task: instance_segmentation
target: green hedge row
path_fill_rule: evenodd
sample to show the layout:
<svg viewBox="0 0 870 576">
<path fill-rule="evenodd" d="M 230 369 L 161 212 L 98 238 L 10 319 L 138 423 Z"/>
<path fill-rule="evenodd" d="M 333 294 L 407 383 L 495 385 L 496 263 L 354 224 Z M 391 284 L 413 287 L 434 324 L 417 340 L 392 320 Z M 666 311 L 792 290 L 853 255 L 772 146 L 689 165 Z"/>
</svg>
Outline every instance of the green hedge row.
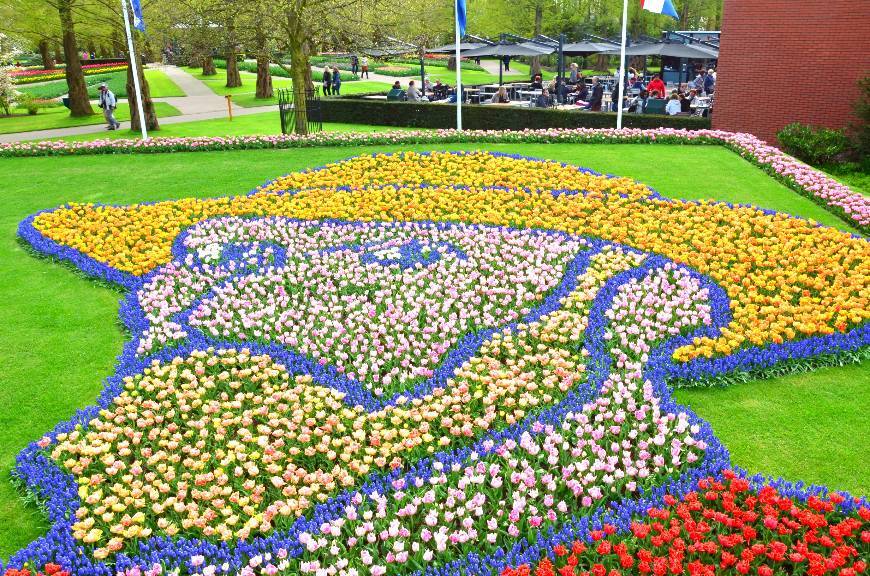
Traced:
<svg viewBox="0 0 870 576">
<path fill-rule="evenodd" d="M 270 64 L 270 72 L 272 76 L 278 77 L 291 78 L 290 73 L 276 64 Z M 255 62 L 240 61 L 238 64 L 240 70 L 255 73 L 257 72 L 257 66 Z M 322 70 L 315 69 L 312 69 L 312 81 L 317 82 L 322 82 Z M 226 61 L 223 59 L 214 59 L 215 68 L 226 69 Z M 341 77 L 342 82 L 357 81 L 358 77 L 342 74 Z"/>
<path fill-rule="evenodd" d="M 343 98 L 321 100 L 321 105 L 324 122 L 330 122 L 428 128 L 456 128 L 456 108 L 451 105 Z M 463 128 L 481 130 L 514 130 L 552 128 L 614 128 L 616 124 L 616 113 L 572 111 L 480 105 L 465 105 L 462 110 Z M 696 130 L 710 128 L 710 118 L 627 114 L 623 116 L 623 126 L 633 128 L 653 128 L 660 127 Z"/>
</svg>

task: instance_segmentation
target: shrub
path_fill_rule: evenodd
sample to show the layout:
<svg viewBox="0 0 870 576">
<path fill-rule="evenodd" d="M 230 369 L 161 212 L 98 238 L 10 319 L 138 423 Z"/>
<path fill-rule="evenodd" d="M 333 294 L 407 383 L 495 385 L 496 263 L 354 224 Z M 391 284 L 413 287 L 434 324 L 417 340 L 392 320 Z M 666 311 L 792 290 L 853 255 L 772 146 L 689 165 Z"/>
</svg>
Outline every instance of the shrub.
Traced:
<svg viewBox="0 0 870 576">
<path fill-rule="evenodd" d="M 820 127 L 815 127 L 799 123 L 793 123 L 786 126 L 777 133 L 777 137 L 782 145 L 783 149 L 788 153 L 811 165 L 824 165 L 833 163 L 843 154 L 850 150 L 850 142 L 843 129 L 838 130 Z"/>
<path fill-rule="evenodd" d="M 455 106 L 425 103 L 397 102 L 348 98 L 322 99 L 323 121 L 332 122 L 428 128 L 454 128 L 456 121 Z M 566 111 L 479 105 L 463 106 L 463 126 L 468 129 L 493 130 L 517 130 L 543 128 L 613 128 L 616 124 L 616 113 L 590 113 L 578 111 Z M 623 116 L 624 126 L 634 128 L 665 127 L 691 129 L 703 129 L 711 127 L 708 118 L 628 114 Z"/>
</svg>

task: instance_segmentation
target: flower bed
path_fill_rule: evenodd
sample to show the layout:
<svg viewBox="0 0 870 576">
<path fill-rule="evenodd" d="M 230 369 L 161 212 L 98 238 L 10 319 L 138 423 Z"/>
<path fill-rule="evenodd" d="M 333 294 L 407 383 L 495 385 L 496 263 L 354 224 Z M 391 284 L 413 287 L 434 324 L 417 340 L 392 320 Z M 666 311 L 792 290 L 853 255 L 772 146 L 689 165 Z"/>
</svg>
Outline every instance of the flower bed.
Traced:
<svg viewBox="0 0 870 576">
<path fill-rule="evenodd" d="M 615 526 L 609 525 L 585 538 L 555 545 L 534 569 L 527 564 L 503 569 L 500 576 L 619 576 L 623 574 L 675 574 L 710 575 L 722 573 L 755 574 L 766 576 L 783 573 L 816 575 L 835 574 L 854 576 L 866 572 L 870 555 L 870 511 L 865 502 L 849 502 L 842 494 L 834 493 L 825 498 L 812 494 L 782 494 L 775 484 L 754 485 L 730 471 L 725 471 L 720 478 L 699 479 L 696 489 L 678 498 L 667 494 L 662 506 L 648 509 L 645 515 L 631 523 L 630 531 L 617 532 Z"/>
<path fill-rule="evenodd" d="M 10 74 L 17 85 L 63 79 L 65 76 L 65 72 L 62 68 L 53 70 L 39 69 L 26 69 L 14 71 Z M 123 71 L 127 68 L 127 63 L 121 63 L 117 64 L 100 64 L 82 65 L 82 70 L 85 76 Z"/>
<path fill-rule="evenodd" d="M 0 157 L 23 157 L 61 155 L 171 152 L 304 147 L 311 146 L 342 146 L 452 143 L 457 142 L 482 143 L 644 143 L 685 144 L 714 144 L 727 146 L 786 185 L 848 221 L 864 233 L 870 230 L 870 200 L 822 172 L 803 163 L 749 134 L 707 130 L 690 131 L 669 129 L 625 129 L 620 131 L 609 129 L 546 129 L 521 131 L 469 131 L 459 132 L 452 130 L 384 132 L 378 133 L 319 133 L 307 136 L 286 135 L 230 137 L 151 138 L 146 141 L 135 139 L 117 139 L 82 142 L 48 141 L 0 144 Z"/>
<path fill-rule="evenodd" d="M 696 485 L 723 500 L 738 492 L 737 510 L 785 504 L 753 481 L 757 503 L 728 471 L 729 456 L 708 424 L 671 398 L 667 377 L 689 377 L 867 345 L 866 271 L 870 246 L 865 239 L 756 208 L 666 200 L 641 183 L 552 162 L 486 153 L 372 155 L 278 178 L 244 196 L 124 206 L 71 205 L 30 216 L 18 233 L 40 252 L 69 260 L 91 275 L 117 282 L 130 291 L 119 312 L 132 336 L 99 400 L 22 451 L 14 473 L 44 502 L 51 522 L 49 533 L 11 557 L 9 575 L 28 565 L 80 575 L 203 574 L 482 574 L 563 568 L 561 545 L 590 541 L 606 525 L 618 557 L 601 560 L 574 552 L 577 563 L 640 562 L 641 550 L 619 545 L 632 521 L 676 504 L 666 493 L 692 504 Z M 866 555 L 856 538 L 866 501 L 834 497 L 827 519 L 845 544 Z M 782 491 L 797 503 L 777 513 L 783 526 L 818 504 L 819 491 Z"/>
</svg>

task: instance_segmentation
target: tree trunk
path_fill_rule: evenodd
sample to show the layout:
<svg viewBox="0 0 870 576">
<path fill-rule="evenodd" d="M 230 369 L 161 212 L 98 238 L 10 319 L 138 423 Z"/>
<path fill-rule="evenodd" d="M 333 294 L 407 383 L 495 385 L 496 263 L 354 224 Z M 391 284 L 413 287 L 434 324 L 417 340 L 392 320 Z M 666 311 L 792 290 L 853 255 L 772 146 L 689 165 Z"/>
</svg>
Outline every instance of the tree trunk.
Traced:
<svg viewBox="0 0 870 576">
<path fill-rule="evenodd" d="M 48 40 L 43 39 L 38 42 L 38 47 L 43 65 L 43 69 L 48 69 L 50 70 L 55 68 L 55 63 L 51 56 Z"/>
<path fill-rule="evenodd" d="M 150 89 L 144 74 L 140 57 L 137 56 L 137 69 L 143 101 L 143 109 L 145 120 L 145 126 L 149 132 L 159 130 L 159 124 L 154 105 L 150 95 Z M 126 88 L 128 102 L 130 107 L 131 127 L 132 131 L 141 131 L 141 126 L 139 117 L 135 87 L 133 79 L 132 66 L 128 66 Z M 131 61 L 128 56 L 128 63 Z"/>
<path fill-rule="evenodd" d="M 537 35 L 541 34 L 542 29 L 543 5 L 540 1 L 535 4 L 534 25 L 534 34 Z M 531 59 L 530 74 L 532 78 L 541 73 L 541 64 L 539 56 L 536 56 Z"/>
<path fill-rule="evenodd" d="M 306 99 L 305 97 L 308 88 L 305 71 L 309 68 L 309 64 L 307 55 L 302 45 L 303 43 L 302 39 L 291 37 L 290 42 L 291 72 L 292 86 L 294 98 L 293 101 L 295 122 L 294 133 L 301 135 L 308 135 Z"/>
<path fill-rule="evenodd" d="M 594 71 L 605 72 L 609 73 L 610 69 L 610 56 L 603 54 L 597 54 L 595 62 L 594 67 Z"/>
<path fill-rule="evenodd" d="M 448 60 L 447 65 L 447 69 L 451 71 L 455 71 L 456 69 L 456 59 L 455 55 L 451 55 Z"/>
<path fill-rule="evenodd" d="M 97 55 L 97 51 L 94 43 L 91 39 L 88 43 L 87 49 L 90 55 L 91 54 L 94 58 L 98 57 Z"/>
<path fill-rule="evenodd" d="M 60 0 L 58 5 L 63 41 L 63 47 L 66 65 L 65 75 L 68 88 L 70 115 L 74 117 L 92 116 L 94 112 L 91 106 L 78 52 L 72 12 L 72 0 Z"/>
<path fill-rule="evenodd" d="M 256 34 L 257 46 L 258 50 L 257 55 L 257 73 L 255 98 L 260 99 L 270 99 L 274 96 L 272 81 L 272 77 L 270 71 L 270 56 L 265 35 L 262 31 L 258 29 Z"/>
<path fill-rule="evenodd" d="M 113 58 L 122 57 L 125 51 L 125 48 L 121 39 L 121 33 L 116 27 L 112 32 L 111 40 L 112 44 L 112 53 L 111 55 Z"/>
<path fill-rule="evenodd" d="M 227 41 L 226 64 L 226 87 L 230 88 L 242 86 L 242 83 L 236 58 L 236 42 L 234 24 L 231 18 L 227 25 Z"/>
<path fill-rule="evenodd" d="M 305 81 L 304 84 L 307 90 L 311 92 L 315 91 L 315 85 L 312 78 L 312 72 L 310 62 L 311 47 L 308 40 L 304 40 L 302 44 L 302 51 L 305 64 L 303 72 Z"/>
<path fill-rule="evenodd" d="M 217 75 L 216 68 L 213 59 L 211 55 L 207 55 L 203 57 L 202 64 L 202 76 L 212 76 Z"/>
<path fill-rule="evenodd" d="M 53 50 L 54 54 L 54 62 L 56 63 L 60 63 L 64 62 L 61 49 L 59 46 L 55 45 Z"/>
</svg>

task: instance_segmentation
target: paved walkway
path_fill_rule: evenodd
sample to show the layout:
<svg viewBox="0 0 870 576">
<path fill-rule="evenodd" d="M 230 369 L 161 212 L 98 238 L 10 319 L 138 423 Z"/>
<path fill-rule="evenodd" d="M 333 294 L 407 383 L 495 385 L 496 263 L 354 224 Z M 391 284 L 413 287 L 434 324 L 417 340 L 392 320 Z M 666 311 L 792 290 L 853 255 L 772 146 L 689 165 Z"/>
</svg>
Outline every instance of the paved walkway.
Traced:
<svg viewBox="0 0 870 576">
<path fill-rule="evenodd" d="M 156 66 L 166 73 L 188 96 L 182 97 L 155 98 L 154 102 L 166 102 L 179 110 L 182 115 L 158 118 L 161 125 L 167 125 L 227 117 L 226 101 L 224 97 L 216 94 L 204 83 L 178 67 L 177 66 Z M 0 134 L 0 143 L 7 143 L 31 140 L 38 140 L 99 133 L 107 131 L 106 125 L 102 123 L 75 127 L 4 134 Z M 278 105 L 244 108 L 234 105 L 233 112 L 234 116 L 240 116 L 275 111 Z M 121 130 L 130 129 L 130 121 L 121 122 Z M 120 103 L 126 102 L 126 99 L 119 99 Z"/>
</svg>

